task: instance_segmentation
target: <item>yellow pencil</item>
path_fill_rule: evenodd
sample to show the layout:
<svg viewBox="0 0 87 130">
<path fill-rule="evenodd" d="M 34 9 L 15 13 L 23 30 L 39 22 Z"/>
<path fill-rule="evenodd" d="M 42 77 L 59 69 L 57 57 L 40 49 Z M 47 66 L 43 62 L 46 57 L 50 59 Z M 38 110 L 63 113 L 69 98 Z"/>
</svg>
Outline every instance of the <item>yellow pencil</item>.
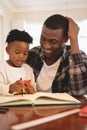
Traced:
<svg viewBox="0 0 87 130">
<path fill-rule="evenodd" d="M 21 88 L 21 93 L 23 97 L 23 88 Z M 22 78 L 19 79 L 22 80 Z"/>
</svg>

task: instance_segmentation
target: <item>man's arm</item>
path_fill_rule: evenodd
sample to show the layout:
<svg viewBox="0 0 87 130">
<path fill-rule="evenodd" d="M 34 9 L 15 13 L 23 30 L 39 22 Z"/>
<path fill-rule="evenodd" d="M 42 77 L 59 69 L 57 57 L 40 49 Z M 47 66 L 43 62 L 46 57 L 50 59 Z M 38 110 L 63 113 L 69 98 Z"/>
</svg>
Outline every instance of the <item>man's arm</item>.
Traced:
<svg viewBox="0 0 87 130">
<path fill-rule="evenodd" d="M 70 55 L 69 59 L 70 69 L 69 74 L 70 72 L 70 83 L 72 94 L 78 96 L 85 94 L 87 91 L 87 57 L 82 51 L 81 53 L 75 54 Z"/>
<path fill-rule="evenodd" d="M 69 58 L 70 70 L 70 82 L 72 93 L 73 94 L 78 96 L 82 95 L 87 92 L 87 57 L 84 53 L 79 50 L 78 39 L 79 28 L 77 24 L 70 18 L 67 17 L 67 18 L 69 21 L 69 25 L 68 36 L 70 40 L 71 49 L 71 53 Z"/>
<path fill-rule="evenodd" d="M 79 50 L 78 39 L 79 27 L 78 26 L 71 18 L 67 17 L 67 18 L 69 22 L 69 28 L 68 33 L 68 37 L 70 40 L 71 50 L 71 54 L 78 53 L 79 53 Z"/>
</svg>

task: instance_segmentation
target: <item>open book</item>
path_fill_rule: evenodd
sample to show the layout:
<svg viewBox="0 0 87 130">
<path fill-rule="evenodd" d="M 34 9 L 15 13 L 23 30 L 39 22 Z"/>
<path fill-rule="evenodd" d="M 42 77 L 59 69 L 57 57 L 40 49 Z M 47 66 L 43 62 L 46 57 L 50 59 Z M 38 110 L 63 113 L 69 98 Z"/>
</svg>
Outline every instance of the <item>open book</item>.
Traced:
<svg viewBox="0 0 87 130">
<path fill-rule="evenodd" d="M 26 94 L 22 96 L 23 95 L 18 95 L 4 96 L 0 96 L 0 106 L 12 106 L 27 105 L 48 105 L 63 104 L 80 104 L 81 102 L 70 95 L 66 93 L 49 93 L 41 92 L 37 92 L 33 94 Z"/>
</svg>

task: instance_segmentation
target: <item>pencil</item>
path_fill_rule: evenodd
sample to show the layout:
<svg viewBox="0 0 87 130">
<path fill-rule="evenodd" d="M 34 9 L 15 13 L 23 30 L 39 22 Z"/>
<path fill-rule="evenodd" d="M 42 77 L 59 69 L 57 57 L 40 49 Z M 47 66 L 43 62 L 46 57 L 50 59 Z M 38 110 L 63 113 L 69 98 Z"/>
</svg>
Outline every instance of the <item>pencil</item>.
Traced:
<svg viewBox="0 0 87 130">
<path fill-rule="evenodd" d="M 23 97 L 23 88 L 21 88 L 21 94 Z"/>
<path fill-rule="evenodd" d="M 21 88 L 21 94 L 23 97 L 23 88 Z M 22 80 L 22 78 L 19 79 Z"/>
<path fill-rule="evenodd" d="M 11 130 L 21 130 L 33 127 L 38 125 L 42 125 L 41 124 L 49 122 L 54 120 L 68 116 L 79 112 L 81 110 L 79 109 L 74 109 L 72 110 L 71 110 L 57 114 L 52 115 L 47 117 L 45 117 L 31 121 L 22 123 L 21 124 L 13 125 L 11 128 Z"/>
</svg>

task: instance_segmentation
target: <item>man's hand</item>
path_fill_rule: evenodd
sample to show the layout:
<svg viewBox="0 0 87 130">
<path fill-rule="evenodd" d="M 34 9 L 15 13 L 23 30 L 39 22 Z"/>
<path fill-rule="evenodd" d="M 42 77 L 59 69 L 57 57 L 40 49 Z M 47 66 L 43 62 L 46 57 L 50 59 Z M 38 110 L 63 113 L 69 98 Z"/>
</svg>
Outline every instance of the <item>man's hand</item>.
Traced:
<svg viewBox="0 0 87 130">
<path fill-rule="evenodd" d="M 68 38 L 69 37 L 71 39 L 76 39 L 78 37 L 79 29 L 80 29 L 78 25 L 73 21 L 74 20 L 68 17 L 65 17 L 68 19 L 69 23 Z"/>
<path fill-rule="evenodd" d="M 79 26 L 73 21 L 74 20 L 68 17 L 65 17 L 68 19 L 69 23 L 68 38 L 69 36 L 71 47 L 71 52 L 72 54 L 77 53 L 79 53 L 78 38 L 79 28 Z"/>
</svg>

